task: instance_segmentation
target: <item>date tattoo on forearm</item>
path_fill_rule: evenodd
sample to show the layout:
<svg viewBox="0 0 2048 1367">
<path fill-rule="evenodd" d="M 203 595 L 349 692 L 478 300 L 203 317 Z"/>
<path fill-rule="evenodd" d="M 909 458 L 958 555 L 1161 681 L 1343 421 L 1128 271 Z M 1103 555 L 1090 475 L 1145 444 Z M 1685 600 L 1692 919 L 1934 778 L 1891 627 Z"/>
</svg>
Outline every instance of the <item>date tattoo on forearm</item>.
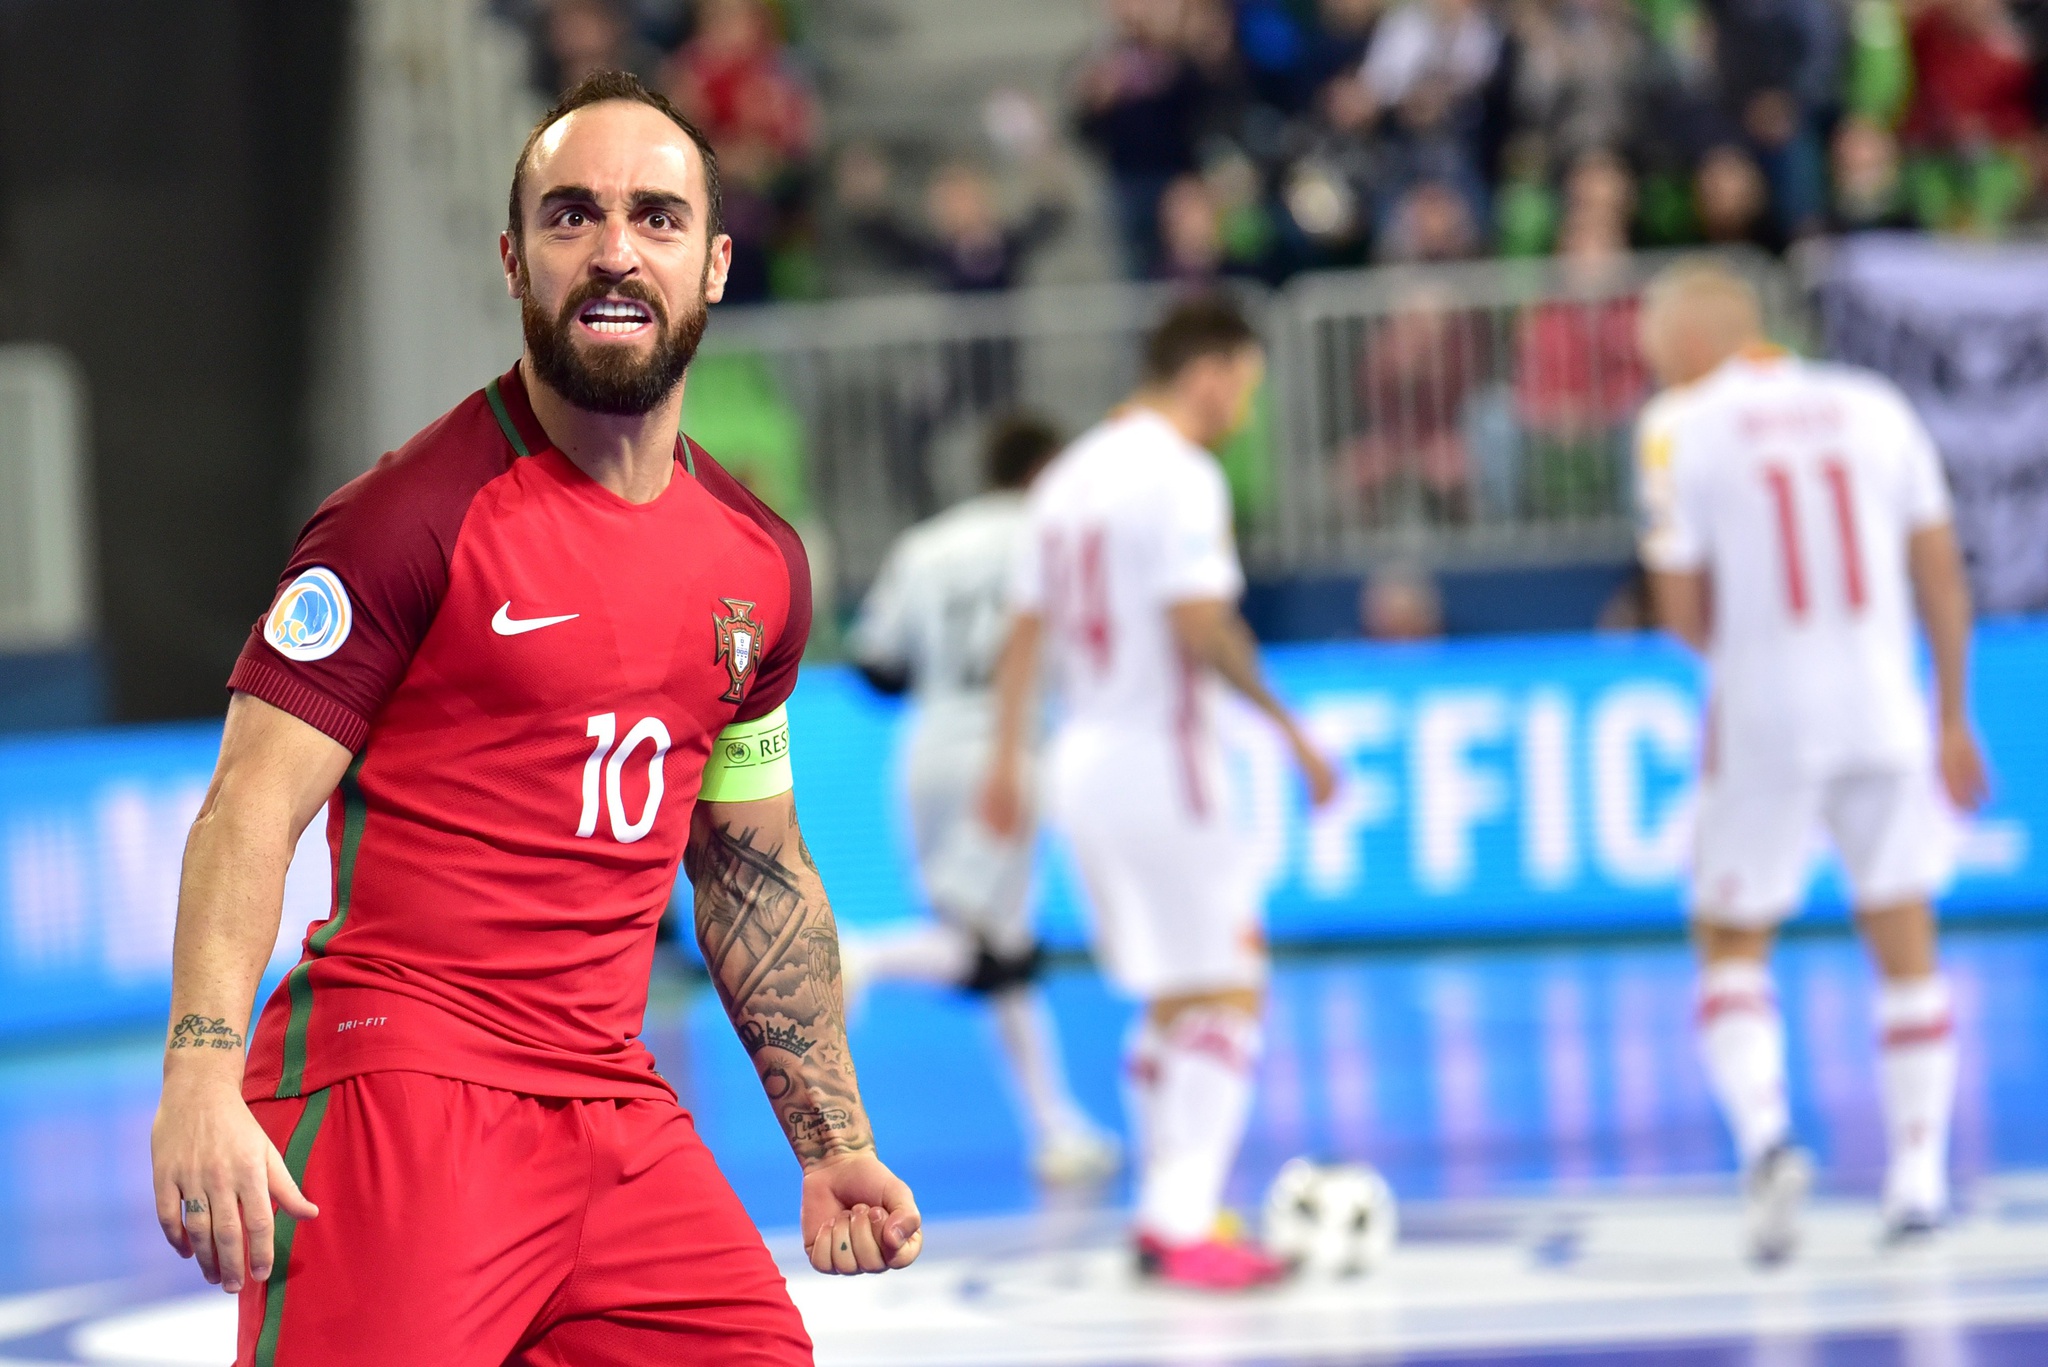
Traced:
<svg viewBox="0 0 2048 1367">
<path fill-rule="evenodd" d="M 711 975 L 741 1042 L 748 1050 L 783 1129 L 801 1160 L 873 1147 L 845 1039 L 840 965 L 835 921 L 800 833 L 790 841 L 766 839 L 755 827 L 705 821 L 693 833 L 685 865 L 694 890 L 697 932 Z"/>
<path fill-rule="evenodd" d="M 243 1036 L 229 1026 L 224 1018 L 207 1018 L 194 1014 L 187 1014 L 173 1024 L 167 1048 L 171 1050 L 194 1049 L 237 1050 L 243 1046 Z"/>
</svg>

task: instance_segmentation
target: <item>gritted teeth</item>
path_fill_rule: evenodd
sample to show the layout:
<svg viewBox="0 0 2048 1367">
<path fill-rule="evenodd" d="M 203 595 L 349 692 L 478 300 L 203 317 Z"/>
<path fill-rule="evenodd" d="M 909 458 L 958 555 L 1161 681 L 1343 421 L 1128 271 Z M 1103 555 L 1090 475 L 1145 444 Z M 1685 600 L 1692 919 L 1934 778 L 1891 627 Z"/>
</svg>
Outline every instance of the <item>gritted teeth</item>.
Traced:
<svg viewBox="0 0 2048 1367">
<path fill-rule="evenodd" d="M 582 322 L 593 330 L 602 333 L 625 333 L 634 331 L 652 321 L 652 311 L 644 304 L 633 300 L 599 299 L 589 303 L 578 313 Z"/>
</svg>

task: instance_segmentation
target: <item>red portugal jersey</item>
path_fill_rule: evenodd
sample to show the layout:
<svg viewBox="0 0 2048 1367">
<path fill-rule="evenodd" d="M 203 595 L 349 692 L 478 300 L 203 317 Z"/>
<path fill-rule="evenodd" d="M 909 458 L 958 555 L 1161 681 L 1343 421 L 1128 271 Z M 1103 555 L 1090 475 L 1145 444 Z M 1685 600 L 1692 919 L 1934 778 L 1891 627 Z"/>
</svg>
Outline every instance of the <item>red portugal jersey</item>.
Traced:
<svg viewBox="0 0 2048 1367">
<path fill-rule="evenodd" d="M 725 726 L 769 714 L 791 693 L 812 617 L 807 564 L 798 536 L 692 442 L 678 440 L 676 477 L 652 503 L 631 505 L 589 478 L 548 443 L 515 367 L 329 498 L 303 530 L 272 608 L 246 644 L 229 684 L 294 714 L 356 753 L 327 813 L 334 874 L 331 915 L 309 929 L 302 958 L 264 1008 L 251 1044 L 243 1095 L 290 1097 L 369 1071 L 413 1070 L 539 1096 L 672 1097 L 640 1039 L 657 923 L 671 894 L 710 744 Z"/>
</svg>

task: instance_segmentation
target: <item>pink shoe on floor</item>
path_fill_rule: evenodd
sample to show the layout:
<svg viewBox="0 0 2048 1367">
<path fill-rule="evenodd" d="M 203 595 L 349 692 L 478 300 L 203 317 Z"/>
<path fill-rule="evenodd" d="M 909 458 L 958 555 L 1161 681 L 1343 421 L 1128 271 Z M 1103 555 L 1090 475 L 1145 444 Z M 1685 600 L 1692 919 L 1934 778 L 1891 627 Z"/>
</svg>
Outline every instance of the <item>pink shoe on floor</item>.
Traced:
<svg viewBox="0 0 2048 1367">
<path fill-rule="evenodd" d="M 1137 1241 L 1139 1272 L 1171 1284 L 1206 1291 L 1240 1291 L 1278 1282 L 1290 1275 L 1290 1265 L 1251 1244 L 1212 1238 L 1181 1244 L 1167 1244 L 1148 1234 L 1139 1234 Z"/>
</svg>

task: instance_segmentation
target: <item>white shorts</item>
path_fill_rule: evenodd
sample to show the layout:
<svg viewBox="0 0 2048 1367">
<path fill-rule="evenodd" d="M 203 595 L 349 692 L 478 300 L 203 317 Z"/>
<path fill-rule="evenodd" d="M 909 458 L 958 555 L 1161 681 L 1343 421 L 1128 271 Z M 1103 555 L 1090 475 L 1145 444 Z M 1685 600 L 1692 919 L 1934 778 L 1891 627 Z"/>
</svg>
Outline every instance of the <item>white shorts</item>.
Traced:
<svg viewBox="0 0 2048 1367">
<path fill-rule="evenodd" d="M 1188 754 L 1169 737 L 1073 727 L 1062 734 L 1052 749 L 1048 794 L 1051 814 L 1070 844 L 1091 904 L 1095 949 L 1100 966 L 1117 987 L 1142 999 L 1258 986 L 1265 982 L 1267 962 L 1255 873 L 1242 837 L 1224 807 L 1220 756 L 1210 747 Z"/>
<path fill-rule="evenodd" d="M 1955 826 L 1929 769 L 1916 767 L 1815 777 L 1789 777 L 1774 784 L 1757 779 L 1733 783 L 1708 776 L 1700 787 L 1691 910 L 1695 917 L 1714 924 L 1759 928 L 1775 925 L 1797 913 L 1812 871 L 1817 837 L 1824 828 L 1841 860 L 1857 907 L 1877 908 L 1934 896 L 1945 888 L 1954 867 Z"/>
<path fill-rule="evenodd" d="M 1003 840 L 988 829 L 975 812 L 989 757 L 988 739 L 924 732 L 913 737 L 908 756 L 906 780 L 911 837 L 921 883 L 937 917 L 973 935 L 994 956 L 1011 959 L 1029 953 L 1036 941 L 1029 918 L 1033 839 L 1030 831 L 1018 840 Z"/>
</svg>

